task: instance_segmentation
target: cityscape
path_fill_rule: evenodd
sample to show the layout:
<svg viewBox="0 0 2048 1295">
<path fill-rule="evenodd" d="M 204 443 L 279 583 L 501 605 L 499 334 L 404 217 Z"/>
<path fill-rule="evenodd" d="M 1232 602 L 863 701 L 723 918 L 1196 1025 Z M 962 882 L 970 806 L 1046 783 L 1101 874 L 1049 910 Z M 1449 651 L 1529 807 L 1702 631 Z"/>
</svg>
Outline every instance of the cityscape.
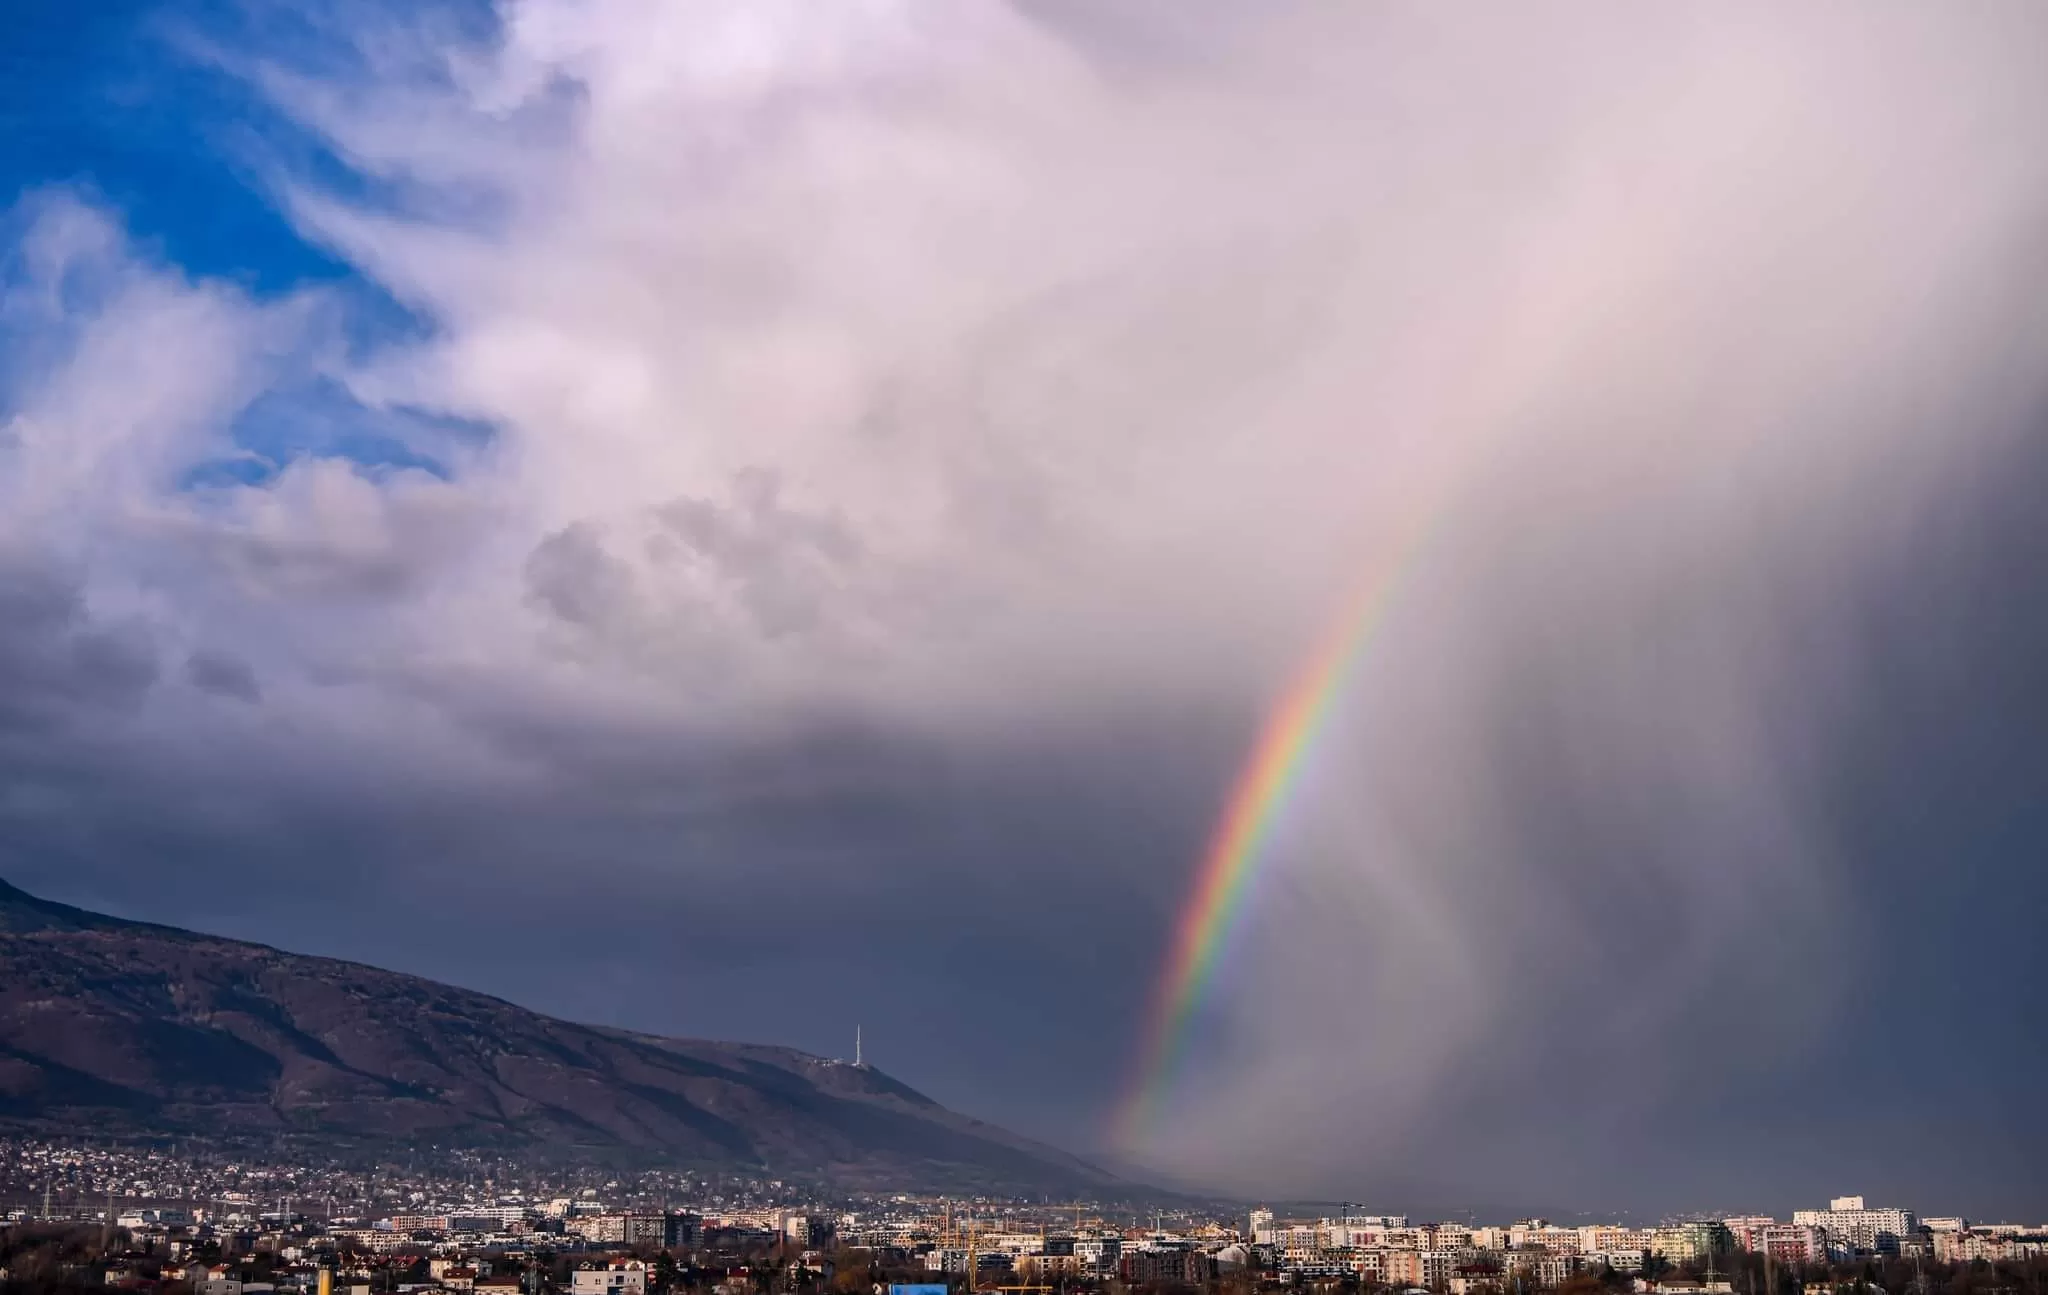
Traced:
<svg viewBox="0 0 2048 1295">
<path fill-rule="evenodd" d="M 2048 1295 L 2048 0 L 6 0 L 0 7 L 0 1295 Z"/>
<path fill-rule="evenodd" d="M 830 1196 L 781 1180 L 669 1172 L 531 1171 L 506 1158 L 448 1156 L 439 1168 L 265 1165 L 184 1147 L 127 1149 L 17 1140 L 0 1148 L 0 1281 L 198 1295 L 478 1295 L 636 1295 L 665 1290 L 863 1292 L 882 1285 L 940 1291 L 1159 1291 L 1265 1287 L 1484 1295 L 1529 1291 L 1626 1291 L 1670 1295 L 1853 1295 L 1858 1292 L 2032 1292 L 2048 1271 L 2048 1224 L 1929 1215 L 1848 1195 L 1780 1219 L 1764 1215 L 1671 1219 L 1650 1224 L 1427 1221 L 1346 1204 L 1318 1215 L 1258 1206 L 1235 1213 L 1220 1205 L 1008 1201 L 887 1195 Z"/>
</svg>

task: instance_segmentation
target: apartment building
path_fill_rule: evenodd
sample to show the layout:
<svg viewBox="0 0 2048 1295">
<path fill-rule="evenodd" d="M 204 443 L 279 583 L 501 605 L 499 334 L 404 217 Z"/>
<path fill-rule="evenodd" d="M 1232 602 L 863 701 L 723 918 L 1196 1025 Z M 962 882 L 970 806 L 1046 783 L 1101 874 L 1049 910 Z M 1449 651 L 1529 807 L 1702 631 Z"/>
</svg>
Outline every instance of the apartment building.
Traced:
<svg viewBox="0 0 2048 1295">
<path fill-rule="evenodd" d="M 1893 1207 L 1869 1208 L 1861 1195 L 1833 1198 L 1826 1210 L 1800 1210 L 1793 1213 L 1793 1224 L 1822 1228 L 1831 1242 L 1859 1251 L 1875 1253 L 1897 1253 L 1901 1240 L 1917 1231 L 1917 1220 L 1911 1211 Z"/>
<path fill-rule="evenodd" d="M 572 1295 L 645 1295 L 647 1271 L 645 1263 L 638 1260 L 625 1260 L 602 1264 L 587 1264 L 579 1266 L 572 1274 L 571 1287 Z"/>
</svg>

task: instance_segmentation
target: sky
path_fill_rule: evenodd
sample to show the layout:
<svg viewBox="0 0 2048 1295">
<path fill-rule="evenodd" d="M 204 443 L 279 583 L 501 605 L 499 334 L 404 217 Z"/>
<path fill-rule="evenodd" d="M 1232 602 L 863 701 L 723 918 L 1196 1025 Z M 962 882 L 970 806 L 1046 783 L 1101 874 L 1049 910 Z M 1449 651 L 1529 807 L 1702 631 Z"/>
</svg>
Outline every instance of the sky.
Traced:
<svg viewBox="0 0 2048 1295">
<path fill-rule="evenodd" d="M 1419 5 L 915 4 L 20 2 L 0 60 L 0 876 L 45 897 L 437 977 L 580 1021 L 851 1052 L 951 1104 L 1154 1180 L 1253 1197 L 1353 1199 L 1389 1209 L 1786 1210 L 1850 1191 L 1935 1214 L 2048 1218 L 2048 941 L 2048 514 L 2048 12 L 2033 4 L 1589 5 L 1577 14 Z M 1377 610 L 1262 850 L 1169 1072 L 1146 1056 L 1164 968 L 1208 842 L 1268 712 L 1361 589 Z M 1148 1078 L 1162 1096 L 1147 1120 L 1122 1117 Z"/>
</svg>

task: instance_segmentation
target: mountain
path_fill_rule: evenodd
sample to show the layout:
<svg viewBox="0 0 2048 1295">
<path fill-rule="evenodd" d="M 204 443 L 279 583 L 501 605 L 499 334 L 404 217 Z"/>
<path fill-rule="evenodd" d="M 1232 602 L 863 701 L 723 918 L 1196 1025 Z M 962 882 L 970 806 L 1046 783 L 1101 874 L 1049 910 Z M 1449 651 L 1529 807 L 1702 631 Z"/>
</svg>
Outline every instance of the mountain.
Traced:
<svg viewBox="0 0 2048 1295">
<path fill-rule="evenodd" d="M 901 1190 L 957 1188 L 1052 1193 L 1116 1190 L 1116 1179 L 1074 1156 L 951 1111 L 878 1070 L 775 1047 L 662 1037 L 559 1021 L 490 996 L 367 966 L 106 916 L 36 898 L 0 881 L 0 1124 L 33 1131 L 205 1136 L 373 1147 L 412 1145 L 495 1147 L 563 1157 L 641 1158 Z"/>
</svg>

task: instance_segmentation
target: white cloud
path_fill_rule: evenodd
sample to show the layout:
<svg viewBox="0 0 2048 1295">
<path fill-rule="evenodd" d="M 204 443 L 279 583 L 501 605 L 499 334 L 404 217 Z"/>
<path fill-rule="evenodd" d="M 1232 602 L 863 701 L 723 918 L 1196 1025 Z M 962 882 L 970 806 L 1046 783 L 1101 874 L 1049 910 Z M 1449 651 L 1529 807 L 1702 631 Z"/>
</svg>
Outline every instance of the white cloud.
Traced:
<svg viewBox="0 0 2048 1295">
<path fill-rule="evenodd" d="M 1657 998 L 1787 984 L 1791 965 L 1710 938 L 1759 885 L 1786 899 L 1759 937 L 1829 915 L 1827 850 L 1808 830 L 1797 779 L 1830 715 L 1808 686 L 1809 646 L 1841 629 L 1812 591 L 1882 579 L 1862 555 L 1894 553 L 2007 378 L 1978 347 L 2014 323 L 2002 278 L 2039 211 L 2041 91 L 2006 8 L 1977 23 L 1913 10 L 1627 10 L 1563 31 L 1518 14 L 1479 27 L 1437 10 L 1296 9 L 1171 48 L 991 5 L 689 6 L 525 0 L 492 46 L 452 45 L 435 25 L 357 33 L 371 77 L 343 85 L 251 59 L 245 69 L 380 187 L 377 203 L 277 176 L 303 226 L 435 323 L 434 334 L 343 363 L 318 301 L 258 304 L 125 251 L 107 218 L 61 202 L 34 221 L 31 281 L 8 311 L 49 310 L 64 265 L 88 264 L 104 290 L 12 408 L 9 530 L 83 555 L 97 601 L 150 613 L 168 642 L 247 655 L 267 712 L 402 763 L 465 759 L 508 777 L 470 722 L 507 709 L 692 733 L 851 713 L 900 731 L 971 745 L 1134 699 L 1248 717 L 1363 573 L 1413 544 L 1421 554 L 1284 851 L 1216 1011 L 1237 1059 L 1191 1081 L 1200 1137 L 1144 1148 L 1185 1171 L 1220 1172 L 1272 1138 L 1245 1110 L 1247 1092 L 1300 1092 L 1289 1170 L 1400 1140 L 1322 1133 L 1360 1094 L 1407 1114 L 1516 1010 L 1579 1027 L 1657 1032 Z M 497 435 L 439 477 L 303 460 L 261 485 L 181 490 L 180 473 L 223 450 L 223 424 L 277 373 L 337 372 L 369 407 L 413 406 L 489 421 Z M 1622 984 L 1612 961 L 1551 947 L 1605 901 L 1637 913 L 1645 888 L 1676 914 L 1653 973 Z M 1597 846 L 1565 872 L 1523 866 L 1526 791 L 1506 752 L 1552 762 L 1531 785 L 1568 795 Z M 252 688 L 188 703 L 245 732 Z M 1708 842 L 1626 860 L 1676 823 Z M 1184 861 L 1112 861 L 1174 888 Z M 1556 990 L 1540 1008 L 1506 987 L 1524 976 Z"/>
</svg>

